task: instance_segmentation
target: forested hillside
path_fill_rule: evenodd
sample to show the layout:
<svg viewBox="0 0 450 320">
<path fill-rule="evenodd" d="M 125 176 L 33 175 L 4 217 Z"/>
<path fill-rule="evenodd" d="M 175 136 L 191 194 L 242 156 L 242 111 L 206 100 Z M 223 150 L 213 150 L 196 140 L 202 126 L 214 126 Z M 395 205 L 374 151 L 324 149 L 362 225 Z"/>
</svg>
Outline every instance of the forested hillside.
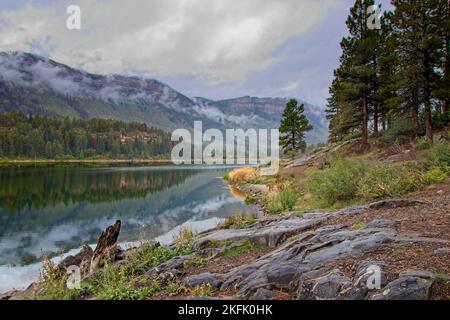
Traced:
<svg viewBox="0 0 450 320">
<path fill-rule="evenodd" d="M 26 115 L 22 113 L 14 112 L 0 115 L 0 157 L 13 159 L 18 158 L 69 159 L 74 158 L 78 159 L 89 158 L 130 159 L 160 158 L 168 155 L 170 147 L 170 135 L 161 130 L 149 127 L 142 123 L 102 119 L 96 119 L 84 120 L 66 117 L 61 119 L 35 115 Z"/>
</svg>

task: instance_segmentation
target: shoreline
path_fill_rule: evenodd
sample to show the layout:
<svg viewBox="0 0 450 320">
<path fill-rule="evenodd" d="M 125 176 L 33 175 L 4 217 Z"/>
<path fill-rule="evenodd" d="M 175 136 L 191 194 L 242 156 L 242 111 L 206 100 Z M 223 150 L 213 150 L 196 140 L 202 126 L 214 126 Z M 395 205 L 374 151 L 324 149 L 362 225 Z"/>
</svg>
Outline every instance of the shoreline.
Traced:
<svg viewBox="0 0 450 320">
<path fill-rule="evenodd" d="M 40 164 L 44 165 L 59 164 L 119 164 L 170 164 L 174 163 L 170 160 L 156 159 L 65 159 L 67 160 L 49 159 L 36 160 L 28 159 L 18 159 L 16 160 L 6 160 L 0 161 L 0 166 L 15 165 L 35 165 Z"/>
</svg>

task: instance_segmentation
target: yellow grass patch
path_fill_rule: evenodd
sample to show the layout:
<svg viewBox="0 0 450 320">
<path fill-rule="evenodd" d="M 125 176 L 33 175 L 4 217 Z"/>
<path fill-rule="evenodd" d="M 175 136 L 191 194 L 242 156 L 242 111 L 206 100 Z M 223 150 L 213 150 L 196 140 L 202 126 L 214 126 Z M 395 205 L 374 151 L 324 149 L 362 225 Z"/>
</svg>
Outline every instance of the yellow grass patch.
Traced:
<svg viewBox="0 0 450 320">
<path fill-rule="evenodd" d="M 249 180 L 257 178 L 259 175 L 258 169 L 254 168 L 245 167 L 243 168 L 237 168 L 231 171 L 228 175 L 229 182 L 230 181 L 235 183 L 244 182 L 245 182 Z"/>
</svg>

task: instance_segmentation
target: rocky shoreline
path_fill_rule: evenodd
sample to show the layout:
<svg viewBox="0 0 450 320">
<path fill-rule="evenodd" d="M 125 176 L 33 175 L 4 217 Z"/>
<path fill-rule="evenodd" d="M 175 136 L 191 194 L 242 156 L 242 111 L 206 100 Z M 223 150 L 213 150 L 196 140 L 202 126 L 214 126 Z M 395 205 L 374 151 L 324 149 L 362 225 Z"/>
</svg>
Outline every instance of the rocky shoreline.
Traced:
<svg viewBox="0 0 450 320">
<path fill-rule="evenodd" d="M 211 288 L 210 298 L 219 299 L 273 299 L 280 296 L 291 299 L 365 299 L 369 300 L 398 299 L 429 299 L 437 280 L 435 273 L 428 270 L 409 268 L 401 271 L 394 277 L 387 277 L 382 271 L 390 262 L 367 260 L 366 256 L 388 246 L 395 245 L 434 244 L 445 257 L 449 256 L 450 241 L 443 239 L 399 233 L 394 227 L 395 221 L 388 219 L 374 219 L 361 228 L 356 229 L 340 224 L 329 224 L 333 219 L 357 217 L 365 212 L 372 210 L 405 208 L 429 205 L 425 202 L 417 199 L 395 199 L 376 202 L 366 205 L 350 207 L 336 212 L 291 212 L 282 216 L 267 216 L 257 219 L 250 225 L 243 228 L 219 227 L 197 234 L 192 241 L 193 253 L 174 257 L 146 271 L 143 276 L 164 281 L 170 281 L 177 279 L 187 288 L 196 288 L 200 286 L 207 286 Z M 124 251 L 117 247 L 117 240 L 120 230 L 120 221 L 113 226 L 108 227 L 102 234 L 96 249 L 85 246 L 77 255 L 68 257 L 58 266 L 63 274 L 69 265 L 79 266 L 85 279 L 98 272 L 106 261 L 113 261 L 117 268 L 124 262 L 132 249 Z M 208 259 L 220 259 L 223 253 L 235 247 L 239 247 L 243 242 L 249 242 L 263 248 L 264 254 L 251 261 L 247 261 L 224 272 L 209 271 L 198 273 L 186 267 L 186 263 L 197 257 Z M 39 295 L 40 283 L 33 283 L 26 291 L 13 291 L 2 295 L 1 299 L 33 299 Z M 339 262 L 348 258 L 356 258 L 359 262 L 351 274 L 339 268 Z M 182 295 L 187 299 L 195 297 L 188 295 Z M 375 276 L 374 271 L 379 270 L 379 274 Z M 374 283 L 374 287 L 369 286 L 369 282 Z"/>
</svg>

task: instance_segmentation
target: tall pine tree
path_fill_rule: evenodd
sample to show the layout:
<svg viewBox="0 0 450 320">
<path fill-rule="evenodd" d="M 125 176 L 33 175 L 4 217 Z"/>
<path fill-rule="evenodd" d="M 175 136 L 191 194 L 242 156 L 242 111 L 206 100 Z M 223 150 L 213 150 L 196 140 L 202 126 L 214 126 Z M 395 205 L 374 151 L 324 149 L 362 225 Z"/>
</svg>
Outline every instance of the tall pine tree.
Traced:
<svg viewBox="0 0 450 320">
<path fill-rule="evenodd" d="M 279 130 L 280 132 L 280 144 L 285 152 L 289 153 L 293 151 L 296 152 L 300 150 L 304 151 L 306 147 L 305 137 L 305 133 L 313 129 L 304 113 L 304 104 L 299 105 L 297 100 L 293 99 L 288 101 L 283 113 Z"/>
</svg>

